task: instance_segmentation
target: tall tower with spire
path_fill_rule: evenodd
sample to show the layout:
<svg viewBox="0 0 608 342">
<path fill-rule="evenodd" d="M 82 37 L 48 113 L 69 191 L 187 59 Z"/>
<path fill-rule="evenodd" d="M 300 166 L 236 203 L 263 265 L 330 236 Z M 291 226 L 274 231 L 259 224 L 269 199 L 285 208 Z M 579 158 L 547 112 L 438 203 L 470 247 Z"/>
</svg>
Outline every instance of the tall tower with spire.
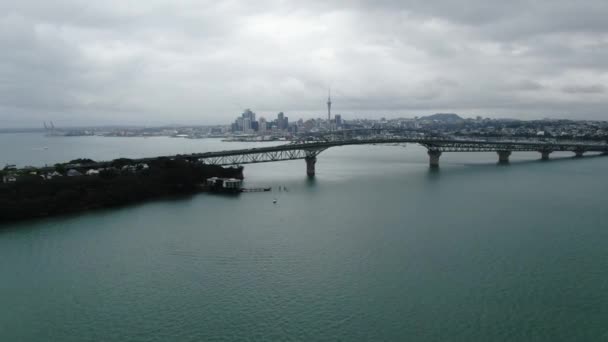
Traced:
<svg viewBox="0 0 608 342">
<path fill-rule="evenodd" d="M 327 108 L 328 110 L 328 124 L 331 130 L 331 103 L 332 105 L 331 98 L 331 90 L 329 87 L 328 92 Z"/>
</svg>

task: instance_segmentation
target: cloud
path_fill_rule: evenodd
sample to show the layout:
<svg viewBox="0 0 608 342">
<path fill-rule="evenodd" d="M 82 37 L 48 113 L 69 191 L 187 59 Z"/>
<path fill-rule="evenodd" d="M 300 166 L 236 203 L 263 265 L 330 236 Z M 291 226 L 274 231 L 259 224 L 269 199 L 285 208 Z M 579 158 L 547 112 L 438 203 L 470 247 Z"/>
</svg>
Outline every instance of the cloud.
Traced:
<svg viewBox="0 0 608 342">
<path fill-rule="evenodd" d="M 563 92 L 573 94 L 601 94 L 605 92 L 605 86 L 604 86 L 600 84 L 593 84 L 591 85 L 571 85 L 563 87 L 562 90 Z"/>
<path fill-rule="evenodd" d="M 246 106 L 266 116 L 283 110 L 291 117 L 323 115 L 327 87 L 332 86 L 335 110 L 348 116 L 419 115 L 440 111 L 533 118 L 566 115 L 573 118 L 606 119 L 604 109 L 608 102 L 605 89 L 608 79 L 608 2 L 595 0 L 578 3 L 564 0 L 492 2 L 478 0 L 460 1 L 385 0 L 371 1 L 310 1 L 305 3 L 286 0 L 237 1 L 161 0 L 109 0 L 101 2 L 58 0 L 52 2 L 0 0 L 0 125 L 39 125 L 42 120 L 53 120 L 63 125 L 133 123 L 141 124 L 186 123 L 227 123 Z"/>
<path fill-rule="evenodd" d="M 520 80 L 513 83 L 506 84 L 504 85 L 504 89 L 508 91 L 537 91 L 544 90 L 547 88 L 541 83 L 533 80 L 525 79 L 524 80 Z"/>
</svg>

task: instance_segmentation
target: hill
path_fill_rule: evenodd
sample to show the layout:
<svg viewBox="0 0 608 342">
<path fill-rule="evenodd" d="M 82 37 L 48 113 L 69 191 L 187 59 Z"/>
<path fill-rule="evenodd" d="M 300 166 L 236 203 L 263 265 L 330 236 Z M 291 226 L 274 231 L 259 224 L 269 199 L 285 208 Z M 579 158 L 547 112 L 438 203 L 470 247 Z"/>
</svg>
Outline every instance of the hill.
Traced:
<svg viewBox="0 0 608 342">
<path fill-rule="evenodd" d="M 435 120 L 438 121 L 450 123 L 459 122 L 464 121 L 464 119 L 458 115 L 454 113 L 438 113 L 431 115 L 422 117 L 421 119 Z"/>
</svg>

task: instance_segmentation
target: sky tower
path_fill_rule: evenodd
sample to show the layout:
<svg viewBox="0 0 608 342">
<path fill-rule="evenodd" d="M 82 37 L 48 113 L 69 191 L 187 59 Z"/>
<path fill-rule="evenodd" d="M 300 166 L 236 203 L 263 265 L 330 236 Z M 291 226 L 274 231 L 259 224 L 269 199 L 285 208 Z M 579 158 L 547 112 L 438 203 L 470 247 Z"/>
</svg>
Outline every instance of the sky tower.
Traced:
<svg viewBox="0 0 608 342">
<path fill-rule="evenodd" d="M 331 95 L 330 91 L 331 91 L 329 87 L 328 92 L 327 108 L 328 110 L 328 124 L 331 129 L 331 104 L 332 104 L 330 95 Z"/>
</svg>

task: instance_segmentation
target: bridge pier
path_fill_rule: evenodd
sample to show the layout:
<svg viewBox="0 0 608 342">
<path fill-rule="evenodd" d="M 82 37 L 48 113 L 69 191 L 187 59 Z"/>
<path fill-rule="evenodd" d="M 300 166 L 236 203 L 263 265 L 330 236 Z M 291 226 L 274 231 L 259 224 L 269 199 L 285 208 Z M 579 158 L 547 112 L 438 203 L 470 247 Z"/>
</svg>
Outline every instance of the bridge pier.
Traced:
<svg viewBox="0 0 608 342">
<path fill-rule="evenodd" d="M 507 150 L 498 150 L 497 153 L 499 158 L 498 162 L 504 164 L 509 163 L 509 156 L 510 156 L 512 152 Z"/>
<path fill-rule="evenodd" d="M 576 150 L 574 151 L 575 155 L 575 158 L 579 158 L 583 157 L 583 156 L 585 152 L 584 150 Z"/>
<path fill-rule="evenodd" d="M 427 152 L 429 156 L 429 164 L 430 168 L 438 168 L 439 166 L 439 159 L 442 153 L 441 151 L 437 150 L 428 150 Z"/>
<path fill-rule="evenodd" d="M 304 159 L 306 163 L 306 172 L 308 177 L 314 177 L 315 175 L 315 168 L 316 160 L 317 162 L 316 156 L 308 156 L 304 158 Z"/>
<path fill-rule="evenodd" d="M 549 155 L 553 152 L 551 151 L 546 150 L 542 151 L 538 151 L 541 153 L 541 160 L 549 160 Z"/>
</svg>

